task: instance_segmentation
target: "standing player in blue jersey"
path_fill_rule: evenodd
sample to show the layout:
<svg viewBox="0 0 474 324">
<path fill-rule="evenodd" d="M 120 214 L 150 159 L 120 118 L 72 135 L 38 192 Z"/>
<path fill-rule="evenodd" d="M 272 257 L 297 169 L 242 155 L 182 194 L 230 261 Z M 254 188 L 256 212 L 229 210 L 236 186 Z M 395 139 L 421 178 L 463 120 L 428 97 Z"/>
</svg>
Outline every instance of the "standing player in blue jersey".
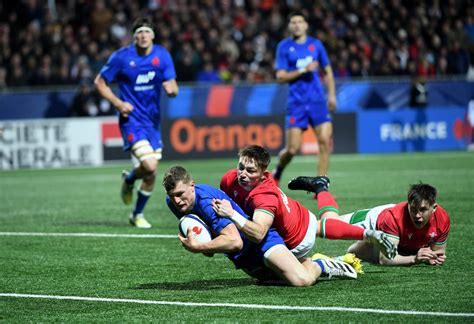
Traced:
<svg viewBox="0 0 474 324">
<path fill-rule="evenodd" d="M 319 162 L 317 170 L 318 175 L 326 175 L 328 170 L 333 131 L 332 120 L 330 112 L 335 111 L 336 107 L 335 82 L 332 68 L 325 49 L 322 42 L 308 35 L 308 24 L 302 12 L 295 12 L 289 15 L 289 29 L 291 36 L 280 41 L 277 46 L 275 67 L 277 81 L 281 83 L 289 83 L 289 91 L 285 124 L 286 132 L 286 146 L 279 154 L 279 161 L 273 172 L 274 178 L 278 184 L 283 170 L 298 152 L 301 146 L 303 132 L 310 126 L 313 128 L 319 144 Z M 324 72 L 327 84 L 328 96 L 326 101 L 324 90 L 319 78 L 320 69 Z"/>
<path fill-rule="evenodd" d="M 143 212 L 147 202 L 154 188 L 157 167 L 162 155 L 162 143 L 160 127 L 160 100 L 161 86 L 169 97 L 175 97 L 178 93 L 178 86 L 176 80 L 176 74 L 172 59 L 168 51 L 164 47 L 153 44 L 154 35 L 153 26 L 150 20 L 146 18 L 140 18 L 134 23 L 133 30 L 134 44 L 121 48 L 113 53 L 106 64 L 95 79 L 95 85 L 100 94 L 114 105 L 119 113 L 119 124 L 124 143 L 124 150 L 130 150 L 132 155 L 137 161 L 134 169 L 130 171 L 124 170 L 121 175 L 123 180 L 121 194 L 123 202 L 128 205 L 132 203 L 134 184 L 137 179 L 142 180 L 135 206 L 129 218 L 130 223 L 139 228 L 151 228 L 150 224 L 144 217 Z M 116 96 L 109 85 L 116 80 L 119 86 L 120 96 Z"/>
<path fill-rule="evenodd" d="M 180 166 L 174 166 L 164 172 L 163 185 L 167 193 L 167 204 L 171 211 L 179 218 L 189 214 L 196 214 L 210 227 L 212 240 L 205 243 L 200 243 L 193 239 L 193 235 L 178 236 L 186 250 L 196 253 L 202 253 L 210 257 L 215 253 L 224 253 L 235 265 L 237 269 L 241 269 L 249 275 L 262 281 L 280 279 L 293 286 L 307 286 L 315 284 L 320 276 L 357 278 L 357 274 L 352 266 L 344 262 L 320 258 L 316 259 L 305 258 L 297 259 L 293 253 L 289 251 L 283 240 L 274 228 L 270 228 L 265 237 L 258 243 L 250 242 L 237 228 L 234 222 L 242 228 L 249 219 L 239 206 L 226 194 L 222 191 L 206 184 L 196 184 L 187 170 Z M 217 201 L 227 201 L 235 212 L 236 218 L 231 219 L 218 216 L 220 206 Z"/>
</svg>

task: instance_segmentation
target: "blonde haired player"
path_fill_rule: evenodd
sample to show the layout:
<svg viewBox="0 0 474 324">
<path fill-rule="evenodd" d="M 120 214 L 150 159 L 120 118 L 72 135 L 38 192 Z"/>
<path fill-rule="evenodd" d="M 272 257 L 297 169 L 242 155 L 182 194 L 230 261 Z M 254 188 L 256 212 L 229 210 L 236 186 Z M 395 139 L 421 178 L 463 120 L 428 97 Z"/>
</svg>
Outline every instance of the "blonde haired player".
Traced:
<svg viewBox="0 0 474 324">
<path fill-rule="evenodd" d="M 130 150 L 137 163 L 131 171 L 124 170 L 122 174 L 123 184 L 122 182 L 121 198 L 126 205 L 132 204 L 134 184 L 137 179 L 142 179 L 137 196 L 135 206 L 129 218 L 130 224 L 139 228 L 150 228 L 151 224 L 144 218 L 143 211 L 154 188 L 158 162 L 161 158 L 162 148 L 160 125 L 160 96 L 162 87 L 168 97 L 175 97 L 178 93 L 178 86 L 176 80 L 176 74 L 171 55 L 164 47 L 153 44 L 154 34 L 152 22 L 146 18 L 140 18 L 134 24 L 133 29 L 134 43 L 115 51 L 110 57 L 107 63 L 101 70 L 95 80 L 95 85 L 100 94 L 115 106 L 119 114 L 119 124 L 124 143 L 124 150 Z M 115 81 L 119 84 L 120 97 L 115 95 L 109 85 Z"/>
</svg>

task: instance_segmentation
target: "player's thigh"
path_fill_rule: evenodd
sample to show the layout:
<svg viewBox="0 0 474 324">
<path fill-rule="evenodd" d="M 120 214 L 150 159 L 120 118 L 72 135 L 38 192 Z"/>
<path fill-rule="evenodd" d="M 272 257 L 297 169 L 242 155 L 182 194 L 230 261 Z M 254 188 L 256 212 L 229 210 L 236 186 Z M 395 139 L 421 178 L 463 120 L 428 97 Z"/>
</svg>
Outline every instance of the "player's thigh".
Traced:
<svg viewBox="0 0 474 324">
<path fill-rule="evenodd" d="M 143 139 L 134 143 L 131 148 L 131 151 L 134 157 L 139 161 L 142 166 L 147 167 L 152 167 L 157 165 L 157 160 L 156 153 L 149 141 L 147 139 Z"/>
<path fill-rule="evenodd" d="M 296 151 L 299 150 L 300 146 L 301 146 L 302 140 L 303 129 L 294 127 L 295 128 L 288 128 L 286 131 L 286 145 L 287 149 Z"/>
<path fill-rule="evenodd" d="M 332 122 L 327 121 L 314 127 L 314 131 L 319 142 L 328 142 L 331 140 L 333 133 L 333 127 Z"/>
<path fill-rule="evenodd" d="M 311 271 L 304 267 L 298 259 L 283 245 L 280 245 L 273 248 L 270 254 L 266 255 L 264 262 L 272 270 L 289 283 L 296 286 L 306 286 L 314 284 L 317 278 L 316 273 L 316 268 Z"/>
</svg>

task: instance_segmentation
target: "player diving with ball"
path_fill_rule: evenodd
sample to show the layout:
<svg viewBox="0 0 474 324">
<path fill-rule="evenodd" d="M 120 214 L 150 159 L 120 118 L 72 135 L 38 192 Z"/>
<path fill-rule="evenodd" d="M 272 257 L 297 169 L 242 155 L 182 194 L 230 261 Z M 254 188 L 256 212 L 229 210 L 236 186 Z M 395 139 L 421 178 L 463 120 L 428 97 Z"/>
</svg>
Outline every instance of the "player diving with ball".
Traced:
<svg viewBox="0 0 474 324">
<path fill-rule="evenodd" d="M 213 240 L 201 243 L 194 239 L 190 228 L 186 236 L 179 235 L 179 239 L 186 250 L 195 253 L 202 253 L 207 256 L 211 256 L 215 253 L 223 253 L 233 262 L 237 269 L 241 269 L 249 275 L 262 282 L 279 279 L 292 286 L 312 286 L 320 276 L 357 278 L 357 271 L 361 271 L 360 261 L 352 256 L 347 256 L 349 263 L 338 260 L 329 260 L 325 258 L 318 258 L 314 259 L 306 257 L 297 258 L 287 247 L 284 241 L 274 228 L 270 228 L 262 239 L 258 242 L 253 242 L 244 236 L 238 229 L 245 222 L 249 220 L 241 208 L 226 194 L 222 191 L 205 184 L 196 184 L 187 170 L 180 166 L 173 166 L 164 173 L 163 184 L 167 194 L 167 204 L 171 211 L 179 218 L 189 214 L 194 214 L 198 216 L 207 224 L 211 231 Z M 223 201 L 228 203 L 231 210 L 241 215 L 241 219 L 235 220 L 219 216 L 218 212 L 225 213 Z M 234 222 L 240 222 L 237 226 Z"/>
</svg>

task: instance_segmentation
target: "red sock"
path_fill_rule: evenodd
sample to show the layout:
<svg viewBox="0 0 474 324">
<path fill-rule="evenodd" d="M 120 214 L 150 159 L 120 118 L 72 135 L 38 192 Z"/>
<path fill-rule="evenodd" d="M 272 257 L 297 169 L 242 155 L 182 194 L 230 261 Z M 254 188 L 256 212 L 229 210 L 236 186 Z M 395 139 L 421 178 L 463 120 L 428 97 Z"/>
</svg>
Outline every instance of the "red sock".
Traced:
<svg viewBox="0 0 474 324">
<path fill-rule="evenodd" d="M 323 238 L 336 240 L 340 239 L 353 240 L 363 240 L 364 236 L 364 229 L 360 227 L 351 225 L 339 220 L 335 219 L 324 219 L 320 221 L 320 229 L 318 235 Z"/>
<path fill-rule="evenodd" d="M 339 214 L 338 205 L 331 193 L 328 191 L 323 191 L 319 193 L 318 192 L 317 198 L 318 214 L 318 218 L 322 218 L 321 217 L 325 212 L 329 211 L 333 211 Z"/>
</svg>

